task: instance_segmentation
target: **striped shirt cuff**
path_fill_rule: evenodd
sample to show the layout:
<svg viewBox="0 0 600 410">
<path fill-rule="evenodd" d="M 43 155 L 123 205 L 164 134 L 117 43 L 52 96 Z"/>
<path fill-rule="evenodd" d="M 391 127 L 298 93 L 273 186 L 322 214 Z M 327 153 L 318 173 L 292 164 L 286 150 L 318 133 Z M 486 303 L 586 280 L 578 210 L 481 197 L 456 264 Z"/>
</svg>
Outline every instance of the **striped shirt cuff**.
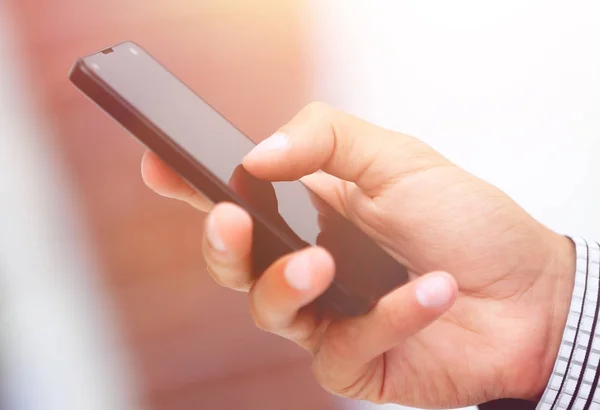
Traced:
<svg viewBox="0 0 600 410">
<path fill-rule="evenodd" d="M 599 312 L 600 266 L 600 246 L 594 242 L 589 242 L 580 238 L 573 238 L 576 248 L 576 266 L 575 283 L 566 325 L 563 335 L 558 357 L 555 363 L 552 374 L 541 401 L 537 406 L 537 410 L 555 410 L 560 409 L 577 410 L 600 409 L 599 371 L 600 361 L 600 326 L 598 322 L 600 318 Z"/>
</svg>

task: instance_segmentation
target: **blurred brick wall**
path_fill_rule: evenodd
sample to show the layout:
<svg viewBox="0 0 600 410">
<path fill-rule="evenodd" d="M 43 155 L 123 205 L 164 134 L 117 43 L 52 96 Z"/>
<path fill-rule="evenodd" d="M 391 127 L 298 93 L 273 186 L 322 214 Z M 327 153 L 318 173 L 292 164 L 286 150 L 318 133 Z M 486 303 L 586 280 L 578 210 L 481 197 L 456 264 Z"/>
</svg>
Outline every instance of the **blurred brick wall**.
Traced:
<svg viewBox="0 0 600 410">
<path fill-rule="evenodd" d="M 307 26 L 302 1 L 168 0 L 11 0 L 19 30 L 20 45 L 29 66 L 28 76 L 50 123 L 62 156 L 70 168 L 102 265 L 103 283 L 117 306 L 123 331 L 143 387 L 141 396 L 152 408 L 182 410 L 201 408 L 226 409 L 306 409 L 331 408 L 330 398 L 313 382 L 304 354 L 286 342 L 255 330 L 249 317 L 244 296 L 220 289 L 208 279 L 199 251 L 203 216 L 183 205 L 153 195 L 142 184 L 138 170 L 142 148 L 117 125 L 83 97 L 67 81 L 67 72 L 76 58 L 121 40 L 133 40 L 144 46 L 256 141 L 267 136 L 310 99 L 309 52 L 305 31 Z"/>
</svg>

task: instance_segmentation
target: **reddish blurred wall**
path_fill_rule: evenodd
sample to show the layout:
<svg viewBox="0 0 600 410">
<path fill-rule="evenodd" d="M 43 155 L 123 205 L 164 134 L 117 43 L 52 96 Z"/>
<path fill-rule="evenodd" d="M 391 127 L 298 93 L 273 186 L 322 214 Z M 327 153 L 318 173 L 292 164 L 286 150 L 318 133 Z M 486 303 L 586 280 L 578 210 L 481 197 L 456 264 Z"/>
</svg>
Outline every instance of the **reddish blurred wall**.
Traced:
<svg viewBox="0 0 600 410">
<path fill-rule="evenodd" d="M 220 289 L 209 279 L 200 256 L 200 244 L 203 216 L 183 205 L 155 196 L 143 186 L 138 169 L 143 148 L 67 83 L 67 72 L 76 58 L 121 40 L 133 40 L 144 46 L 256 141 L 266 137 L 310 99 L 309 48 L 303 1 L 165 0 L 11 0 L 19 29 L 18 38 L 29 68 L 27 73 L 53 129 L 57 145 L 75 183 L 102 266 L 102 281 L 117 307 L 124 336 L 142 384 L 141 398 L 152 408 L 161 410 L 214 409 L 331 409 L 334 403 L 313 381 L 305 354 L 282 340 L 255 330 L 249 317 L 244 296 Z"/>
</svg>

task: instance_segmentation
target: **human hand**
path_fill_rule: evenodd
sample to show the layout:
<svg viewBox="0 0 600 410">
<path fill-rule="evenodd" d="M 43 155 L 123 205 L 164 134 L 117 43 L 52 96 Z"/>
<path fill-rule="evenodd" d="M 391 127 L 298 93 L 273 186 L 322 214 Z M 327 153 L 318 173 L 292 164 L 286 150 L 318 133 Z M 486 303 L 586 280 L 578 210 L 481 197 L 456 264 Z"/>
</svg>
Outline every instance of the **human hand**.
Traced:
<svg viewBox="0 0 600 410">
<path fill-rule="evenodd" d="M 252 280 L 250 255 L 252 222 L 247 212 L 228 202 L 214 207 L 207 218 L 203 251 L 211 274 L 219 284 L 249 293 L 251 311 L 258 327 L 294 341 L 312 354 L 315 375 L 325 389 L 345 397 L 428 408 L 462 407 L 500 398 L 536 399 L 545 387 L 554 364 L 566 318 L 573 285 L 574 251 L 570 240 L 541 225 L 501 191 L 457 167 L 427 145 L 415 138 L 380 128 L 320 103 L 308 105 L 274 136 L 243 159 L 246 171 L 268 181 L 301 179 L 326 202 L 362 229 L 409 269 L 413 280 L 382 298 L 373 310 L 363 317 L 339 320 L 320 318 L 304 308 L 328 288 L 336 269 L 328 252 L 315 246 L 278 259 L 257 281 Z M 143 176 L 148 186 L 163 195 L 185 201 L 206 212 L 212 205 L 150 153 L 143 159 Z"/>
</svg>

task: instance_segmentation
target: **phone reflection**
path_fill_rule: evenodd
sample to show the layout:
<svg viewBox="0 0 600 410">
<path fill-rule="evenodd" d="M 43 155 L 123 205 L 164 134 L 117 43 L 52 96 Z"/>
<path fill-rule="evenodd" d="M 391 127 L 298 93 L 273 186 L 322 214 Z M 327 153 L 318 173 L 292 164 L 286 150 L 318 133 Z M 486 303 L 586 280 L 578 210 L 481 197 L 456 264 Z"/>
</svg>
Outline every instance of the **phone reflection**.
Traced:
<svg viewBox="0 0 600 410">
<path fill-rule="evenodd" d="M 320 310 L 336 315 L 355 316 L 368 312 L 381 297 L 408 281 L 407 269 L 399 263 L 380 247 L 367 235 L 303 185 L 299 184 L 317 212 L 313 221 L 306 220 L 303 222 L 313 224 L 316 231 L 316 244 L 328 250 L 335 260 L 336 270 L 334 283 L 316 303 Z M 293 250 L 312 245 L 298 236 L 279 209 L 278 190 L 273 183 L 253 177 L 243 166 L 239 165 L 235 169 L 229 182 L 230 188 L 261 218 L 277 231 L 280 240 L 273 240 L 273 228 L 268 233 L 262 224 L 255 224 L 253 235 L 253 261 L 255 274 L 260 275 L 276 259 L 290 252 L 290 244 Z"/>
</svg>

